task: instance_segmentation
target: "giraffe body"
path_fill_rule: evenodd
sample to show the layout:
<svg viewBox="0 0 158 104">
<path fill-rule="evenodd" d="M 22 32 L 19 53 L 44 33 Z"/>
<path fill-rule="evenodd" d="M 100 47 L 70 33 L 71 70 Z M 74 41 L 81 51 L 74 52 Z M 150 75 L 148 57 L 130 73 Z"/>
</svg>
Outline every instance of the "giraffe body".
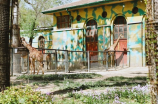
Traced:
<svg viewBox="0 0 158 104">
<path fill-rule="evenodd" d="M 24 40 L 26 39 L 22 37 L 21 39 L 22 43 L 29 51 L 30 65 L 31 75 L 33 70 L 34 72 L 33 73 L 35 74 L 35 60 L 39 62 L 39 65 L 37 73 L 38 75 L 40 69 L 41 71 L 42 69 L 42 74 L 44 74 L 43 67 L 43 54 L 39 51 L 37 50 L 29 44 L 26 44 L 28 43 Z"/>
<path fill-rule="evenodd" d="M 106 60 L 106 53 L 108 53 L 109 56 L 110 54 L 111 60 L 111 67 L 112 67 L 114 60 L 114 58 L 115 52 L 114 52 L 117 45 L 119 41 L 119 39 L 124 37 L 121 33 L 120 35 L 115 43 L 109 47 L 110 48 L 103 50 L 105 51 L 104 54 L 104 60 Z M 108 51 L 109 52 L 107 52 L 107 51 Z"/>
</svg>

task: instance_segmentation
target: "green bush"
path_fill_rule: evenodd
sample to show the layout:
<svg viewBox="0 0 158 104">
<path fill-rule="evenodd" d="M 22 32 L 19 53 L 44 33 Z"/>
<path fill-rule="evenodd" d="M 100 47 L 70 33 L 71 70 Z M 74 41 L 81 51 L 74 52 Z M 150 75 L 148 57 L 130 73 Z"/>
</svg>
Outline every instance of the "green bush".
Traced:
<svg viewBox="0 0 158 104">
<path fill-rule="evenodd" d="M 37 89 L 35 90 L 33 89 L 29 86 L 28 86 L 24 88 L 20 87 L 11 87 L 4 91 L 5 92 L 0 92 L 0 104 L 33 104 L 48 103 L 52 103 L 53 96 L 51 96 L 51 95 L 47 93 L 48 94 L 41 94 L 41 92 Z"/>
</svg>

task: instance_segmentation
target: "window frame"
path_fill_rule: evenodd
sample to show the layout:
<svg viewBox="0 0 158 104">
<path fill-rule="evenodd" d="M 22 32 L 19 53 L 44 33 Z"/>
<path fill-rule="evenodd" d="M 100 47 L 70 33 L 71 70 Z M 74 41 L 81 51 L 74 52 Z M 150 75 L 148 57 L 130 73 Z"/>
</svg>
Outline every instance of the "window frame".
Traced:
<svg viewBox="0 0 158 104">
<path fill-rule="evenodd" d="M 117 40 L 120 34 L 123 34 L 124 36 L 124 37 L 120 39 L 127 39 L 127 23 L 126 19 L 122 16 L 118 16 L 118 18 L 117 16 L 114 22 L 114 38 L 112 39 Z M 120 20 L 124 20 L 123 23 L 119 23 L 119 21 L 122 21 Z M 120 31 L 120 27 L 122 27 L 123 31 Z M 116 30 L 117 27 L 117 32 Z M 125 29 L 126 29 L 126 30 L 125 31 Z M 126 36 L 125 37 L 125 35 L 126 35 Z"/>
<path fill-rule="evenodd" d="M 71 28 L 71 19 L 69 15 L 64 15 L 62 16 L 57 16 L 57 27 L 58 29 Z M 67 22 L 66 19 L 65 18 L 67 18 Z"/>
</svg>

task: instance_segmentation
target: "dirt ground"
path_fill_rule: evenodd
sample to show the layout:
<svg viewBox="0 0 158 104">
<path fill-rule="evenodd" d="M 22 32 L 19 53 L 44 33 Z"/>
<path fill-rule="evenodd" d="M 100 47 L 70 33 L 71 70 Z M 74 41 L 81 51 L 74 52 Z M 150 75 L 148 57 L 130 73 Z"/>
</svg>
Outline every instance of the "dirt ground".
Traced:
<svg viewBox="0 0 158 104">
<path fill-rule="evenodd" d="M 128 77 L 144 76 L 148 76 L 148 67 L 131 67 L 127 68 L 121 69 L 114 70 L 116 69 L 109 69 L 108 71 L 104 70 L 99 71 L 97 70 L 98 69 L 89 71 L 93 73 L 101 74 L 103 77 L 99 77 L 94 79 L 86 79 L 86 82 L 91 81 L 96 81 L 105 79 L 109 77 L 119 76 Z M 53 84 L 49 84 L 43 87 L 40 87 L 40 91 L 43 93 L 45 93 L 50 92 L 55 90 L 53 86 L 54 86 Z M 11 83 L 20 83 L 18 84 L 23 83 L 30 83 L 26 81 L 25 82 L 22 80 L 17 80 L 16 77 L 18 76 L 15 76 L 11 77 Z M 73 81 L 78 82 L 82 81 L 82 79 L 76 79 Z M 44 74 L 55 74 L 52 72 L 47 72 Z"/>
</svg>

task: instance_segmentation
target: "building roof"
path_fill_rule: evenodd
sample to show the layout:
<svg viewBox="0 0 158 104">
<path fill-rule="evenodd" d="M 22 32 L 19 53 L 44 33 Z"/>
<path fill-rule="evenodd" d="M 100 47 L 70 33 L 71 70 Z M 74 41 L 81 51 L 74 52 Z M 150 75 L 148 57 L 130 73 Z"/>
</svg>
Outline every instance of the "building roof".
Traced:
<svg viewBox="0 0 158 104">
<path fill-rule="evenodd" d="M 65 11 L 71 9 L 76 9 L 85 7 L 89 7 L 98 5 L 102 4 L 116 2 L 114 3 L 118 2 L 131 1 L 133 0 L 81 0 L 67 4 L 59 6 L 52 8 L 49 9 L 42 12 L 44 14 L 51 14 L 57 12 Z"/>
</svg>

